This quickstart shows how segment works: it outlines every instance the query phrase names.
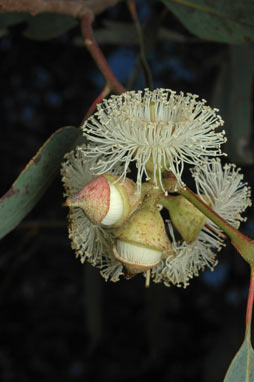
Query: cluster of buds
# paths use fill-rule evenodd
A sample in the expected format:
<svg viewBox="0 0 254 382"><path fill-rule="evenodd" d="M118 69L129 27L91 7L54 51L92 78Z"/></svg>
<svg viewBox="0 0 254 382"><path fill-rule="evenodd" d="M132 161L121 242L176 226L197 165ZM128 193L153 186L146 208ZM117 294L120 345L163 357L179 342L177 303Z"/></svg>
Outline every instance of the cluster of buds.
<svg viewBox="0 0 254 382"><path fill-rule="evenodd" d="M100 225L102 230L110 230L115 239L112 249L114 255L117 260L123 264L126 270L126 278L130 278L136 274L151 269L161 262L163 253L171 251L171 244L166 232L163 220L157 207L152 203L148 203L147 195L139 193L134 182L130 178L125 178L122 182L117 180L117 176L105 174L93 179L80 190L66 199L65 205L72 209L77 208L81 209L93 225Z"/></svg>
<svg viewBox="0 0 254 382"><path fill-rule="evenodd" d="M153 92L128 92L120 96L115 96L99 105L95 114L85 122L83 127L84 133L90 144L81 146L67 155L62 167L62 174L67 198L65 204L70 208L69 219L69 234L74 249L82 262L86 260L98 267L106 280L118 281L121 273L128 279L139 273L145 274L147 286L151 277L154 282L162 282L166 285L187 286L190 279L206 266L212 269L216 264L215 254L223 245L223 235L218 228L182 196L175 193L179 187L185 187L181 177L185 162L196 165L192 170L198 196L226 220L237 227L242 219L241 214L250 204L250 190L242 180L242 176L234 165L222 166L217 156L222 154L219 146L225 141L224 132L215 133L215 129L223 124L215 109L206 106L204 100L198 101L197 96L180 94L160 89ZM136 161L137 173L136 183L126 176L132 161ZM164 210L171 219L164 220Z"/></svg>

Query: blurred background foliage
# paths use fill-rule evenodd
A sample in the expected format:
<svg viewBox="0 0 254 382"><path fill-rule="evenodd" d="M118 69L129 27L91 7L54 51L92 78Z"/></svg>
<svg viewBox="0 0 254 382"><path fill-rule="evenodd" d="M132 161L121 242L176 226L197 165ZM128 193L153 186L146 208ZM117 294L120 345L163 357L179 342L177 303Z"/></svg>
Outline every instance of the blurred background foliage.
<svg viewBox="0 0 254 382"><path fill-rule="evenodd" d="M161 381L188 382L207 382L222 381L229 363L242 342L244 330L244 318L249 278L249 267L229 244L219 255L219 263L214 272L204 271L186 290L154 284L146 291L142 276L115 284L104 282L97 270L76 260L67 237L66 210L61 207L63 189L58 175L45 195L21 224L1 241L0 274L0 377L2 381L58 380L83 381L85 377L94 380L127 381L144 380L151 377ZM194 1L188 7L173 1L136 0L138 14L144 33L144 48L152 73L154 86L195 93L208 100L209 105L220 108L228 138L227 149L230 161L242 166L246 181L254 186L253 157L253 75L254 1ZM56 130L65 126L79 126L88 109L104 85L104 80L83 44L78 21L70 16L53 14L4 14L0 15L1 138L0 142L1 164L0 193L4 194L42 145ZM143 89L147 84L142 69L137 33L125 2L121 2L96 17L94 23L95 36L117 78L129 89ZM76 136L60 145L50 138L47 154L39 153L29 165L26 181L38 175L36 160L39 154L56 172L63 153ZM247 210L248 220L240 229L250 237L254 237L254 208ZM14 211L25 205L23 199L18 199L17 205L13 204ZM42 174L37 187L47 175ZM4 213L2 209L1 223L5 222ZM45 182L45 191L50 182Z"/></svg>

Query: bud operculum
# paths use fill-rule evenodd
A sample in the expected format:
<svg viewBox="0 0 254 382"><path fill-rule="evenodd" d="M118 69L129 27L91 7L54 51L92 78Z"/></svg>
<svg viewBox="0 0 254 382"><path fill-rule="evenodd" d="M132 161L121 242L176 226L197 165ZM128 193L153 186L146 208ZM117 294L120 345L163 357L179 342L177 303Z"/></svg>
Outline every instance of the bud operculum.
<svg viewBox="0 0 254 382"><path fill-rule="evenodd" d="M115 227L120 226L137 207L141 200L142 199L141 194L136 192L136 186L134 182L127 178L121 182L117 182L117 177L109 174L105 174L92 180L81 190L76 194L68 198L65 204L70 207L77 207L82 208L87 217L95 224L102 224L106 226Z"/></svg>
<svg viewBox="0 0 254 382"><path fill-rule="evenodd" d="M108 212L110 207L110 188L108 180L104 176L100 176L93 179L82 189L77 193L73 195L66 200L65 204L70 207L78 207L82 209L90 220L95 224L98 224L104 219Z"/></svg>
<svg viewBox="0 0 254 382"><path fill-rule="evenodd" d="M178 231L186 243L190 243L194 242L205 224L207 218L185 198L180 195L178 196L172 196L167 199L167 208L170 214L171 220L174 226Z"/></svg>
<svg viewBox="0 0 254 382"><path fill-rule="evenodd" d="M141 208L134 212L125 225L114 232L114 233L118 240L117 241L115 255L119 261L123 263L130 273L135 274L151 268L157 265L162 259L163 252L171 248L171 244L165 230L164 222L157 208L152 210Z"/></svg>

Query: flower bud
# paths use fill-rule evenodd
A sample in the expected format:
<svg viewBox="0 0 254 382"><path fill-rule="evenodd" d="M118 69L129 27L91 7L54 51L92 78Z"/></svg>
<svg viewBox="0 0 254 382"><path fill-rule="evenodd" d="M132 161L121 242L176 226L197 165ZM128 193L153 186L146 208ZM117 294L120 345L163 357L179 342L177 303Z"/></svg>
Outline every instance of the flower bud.
<svg viewBox="0 0 254 382"><path fill-rule="evenodd" d="M163 252L167 250L171 249L171 244L165 230L164 222L158 210L149 210L141 207L139 210L135 211L124 226L115 231L115 235L118 239L114 253L116 258L124 264L130 274L134 275L156 266L161 261Z"/></svg>
<svg viewBox="0 0 254 382"><path fill-rule="evenodd" d="M184 197L180 195L181 196L172 196L168 198L168 204L167 208L170 214L171 220L174 226L179 232L186 243L191 243L195 241L197 237L204 225L206 220L206 217Z"/></svg>
<svg viewBox="0 0 254 382"><path fill-rule="evenodd" d="M92 180L81 190L76 194L67 199L65 205L72 207L79 207L83 209L87 217L95 224L102 224L106 226L111 226L116 227L121 225L126 219L137 207L141 199L141 194L137 194L135 184L131 179L126 179L122 182L117 182L117 177L109 174L105 174Z"/></svg>
<svg viewBox="0 0 254 382"><path fill-rule="evenodd" d="M101 222L108 212L110 205L110 188L108 180L104 176L100 176L91 180L86 186L77 193L73 195L66 200L65 205L72 207L79 207L84 210L85 213L92 223L97 224Z"/></svg>
<svg viewBox="0 0 254 382"><path fill-rule="evenodd" d="M120 203L119 198L121 198L122 207L121 208L121 215L118 216L118 219L114 219L114 221L108 220L110 210L109 208L108 214L105 218L101 223L105 225L109 225L114 227L119 227L124 224L126 220L136 209L140 203L142 198L141 194L137 192L136 185L131 179L127 178L119 182L117 181L118 177L110 174L104 174L105 178L109 181L110 187L114 186L116 192L113 196L113 192L110 196L110 208L118 209L120 207ZM118 199L114 196L118 192Z"/></svg>

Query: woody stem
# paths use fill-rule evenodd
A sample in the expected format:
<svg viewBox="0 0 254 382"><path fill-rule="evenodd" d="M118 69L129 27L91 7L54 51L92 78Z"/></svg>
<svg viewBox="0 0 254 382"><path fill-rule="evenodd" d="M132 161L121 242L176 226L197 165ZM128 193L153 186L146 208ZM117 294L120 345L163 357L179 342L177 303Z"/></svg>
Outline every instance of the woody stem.
<svg viewBox="0 0 254 382"><path fill-rule="evenodd" d="M84 43L92 56L100 71L104 77L106 81L108 87L113 91L118 94L122 94L125 90L125 89L115 76L113 72L109 66L107 61L96 41L93 33L92 24L93 18L91 13L87 12L81 18L81 28L84 39Z"/></svg>

